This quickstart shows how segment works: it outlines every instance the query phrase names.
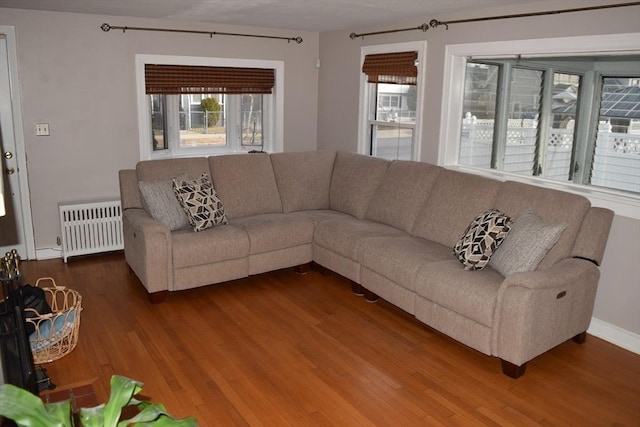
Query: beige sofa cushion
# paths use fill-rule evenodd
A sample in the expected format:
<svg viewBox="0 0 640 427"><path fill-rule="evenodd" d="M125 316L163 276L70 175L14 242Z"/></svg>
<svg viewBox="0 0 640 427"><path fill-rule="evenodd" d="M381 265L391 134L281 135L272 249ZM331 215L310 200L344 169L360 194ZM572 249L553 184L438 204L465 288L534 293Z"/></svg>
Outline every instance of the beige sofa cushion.
<svg viewBox="0 0 640 427"><path fill-rule="evenodd" d="M171 233L172 243L173 268L175 269L215 263L247 257L249 253L250 244L248 236L243 229L228 224L209 228L196 233L191 229L181 229Z"/></svg>
<svg viewBox="0 0 640 427"><path fill-rule="evenodd" d="M551 224L565 224L566 226L558 241L543 259L537 269L545 269L560 260L571 256L571 252L579 230L590 206L590 202L585 197L569 193L516 182L504 182L501 187L496 199L494 207L513 217L529 208L533 209L543 222Z"/></svg>
<svg viewBox="0 0 640 427"><path fill-rule="evenodd" d="M334 163L336 155L336 151L317 151L313 152L303 152L275 153L270 155L284 213L305 210L329 209L329 194Z"/></svg>
<svg viewBox="0 0 640 427"><path fill-rule="evenodd" d="M346 152L338 152L335 160L330 193L330 208L359 218L363 219L370 202L386 171L390 162L383 159Z"/></svg>
<svg viewBox="0 0 640 427"><path fill-rule="evenodd" d="M424 204L432 189L441 168L430 164L410 161L393 161L389 166L369 205L365 218L387 224L410 232L414 224L419 211Z"/></svg>
<svg viewBox="0 0 640 427"><path fill-rule="evenodd" d="M312 219L301 215L289 214L265 214L256 216L242 218L231 221L231 224L244 230L248 235L250 243L250 254L255 254L284 249L312 243L314 228L314 224Z"/></svg>
<svg viewBox="0 0 640 427"><path fill-rule="evenodd" d="M492 179L450 170L443 170L438 176L434 188L423 209L418 215L412 231L413 235L437 242L452 248L462 235L469 224L477 215L493 207L501 182Z"/></svg>
<svg viewBox="0 0 640 427"><path fill-rule="evenodd" d="M362 240L359 256L362 266L376 273L405 288L415 291L415 277L418 271L424 264L436 261L453 259L451 248L437 243L411 236L401 237L378 237Z"/></svg>
<svg viewBox="0 0 640 427"><path fill-rule="evenodd" d="M399 229L383 224L366 220L361 220L351 217L342 218L328 219L316 224L314 236L314 245L320 246L342 256L355 261L359 261L359 251L363 240L372 237L384 237L382 236L395 237L406 236L407 234Z"/></svg>
<svg viewBox="0 0 640 427"><path fill-rule="evenodd" d="M282 212L282 205L269 155L264 153L252 153L250 154L242 154L215 156L209 157L209 161L214 187L224 207L226 216L231 219L267 213L275 213Z"/></svg>
<svg viewBox="0 0 640 427"><path fill-rule="evenodd" d="M465 270L457 260L443 261L424 264L416 274L415 287L417 294L443 307L489 327L492 326L499 288L504 279L500 274L490 268L475 271Z"/></svg>

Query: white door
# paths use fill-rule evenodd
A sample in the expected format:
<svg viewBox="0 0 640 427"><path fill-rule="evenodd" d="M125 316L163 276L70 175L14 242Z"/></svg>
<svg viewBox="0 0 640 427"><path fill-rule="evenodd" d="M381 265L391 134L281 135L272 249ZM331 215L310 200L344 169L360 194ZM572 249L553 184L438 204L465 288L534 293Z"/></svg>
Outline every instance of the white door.
<svg viewBox="0 0 640 427"><path fill-rule="evenodd" d="M19 255L23 259L31 259L35 258L30 205L28 195L28 187L22 123L22 115L16 62L14 28L0 25L0 169L5 215L0 217L0 256L13 249L17 250Z"/></svg>

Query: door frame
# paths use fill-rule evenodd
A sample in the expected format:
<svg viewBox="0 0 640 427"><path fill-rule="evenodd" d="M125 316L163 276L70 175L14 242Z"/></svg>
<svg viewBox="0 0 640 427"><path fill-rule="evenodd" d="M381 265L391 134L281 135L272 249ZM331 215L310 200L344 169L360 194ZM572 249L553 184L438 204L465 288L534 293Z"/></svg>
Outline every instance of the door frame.
<svg viewBox="0 0 640 427"><path fill-rule="evenodd" d="M14 26L0 25L0 33L5 36L7 43L7 50L10 85L11 106L14 132L15 146L15 155L17 159L18 171L17 171L20 190L20 205L23 225L22 230L18 230L19 235L24 241L27 253L27 259L36 259L35 243L28 177L23 122L22 100L19 77L18 68L17 46Z"/></svg>

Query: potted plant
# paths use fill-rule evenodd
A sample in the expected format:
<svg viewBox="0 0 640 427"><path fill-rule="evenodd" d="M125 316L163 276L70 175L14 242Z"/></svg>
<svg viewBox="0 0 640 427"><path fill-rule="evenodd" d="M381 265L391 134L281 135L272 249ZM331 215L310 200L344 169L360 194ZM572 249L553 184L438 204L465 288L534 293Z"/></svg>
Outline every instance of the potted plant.
<svg viewBox="0 0 640 427"><path fill-rule="evenodd" d="M178 420L168 414L163 405L139 400L134 396L142 390L143 383L121 376L114 375L111 379L111 391L109 401L105 404L101 404L92 408L80 408L78 417L81 427L115 427L138 426L173 427L190 427L198 425L195 418L187 418ZM72 427L77 426L71 407L70 401L51 403L45 403L37 396L28 391L10 384L2 384L0 388L0 416L13 420L19 427ZM138 408L139 412L128 420L120 420L123 409L128 406L134 406Z"/></svg>

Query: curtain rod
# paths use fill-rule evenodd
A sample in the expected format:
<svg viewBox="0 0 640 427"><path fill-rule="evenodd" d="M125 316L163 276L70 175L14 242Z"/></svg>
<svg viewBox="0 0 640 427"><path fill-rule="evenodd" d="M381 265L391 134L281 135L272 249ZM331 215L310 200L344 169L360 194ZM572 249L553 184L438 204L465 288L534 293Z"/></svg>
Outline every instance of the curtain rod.
<svg viewBox="0 0 640 427"><path fill-rule="evenodd" d="M285 40L289 42L295 41L297 44L301 44L303 41L302 37L288 37L274 36L250 34L237 33L210 31L187 30L175 29L140 27L118 26L113 26L107 23L103 23L100 27L105 33L113 29L120 30L124 33L128 30L141 31L169 32L174 33L204 34L209 35L211 39L215 35L237 36L244 37L263 38Z"/></svg>
<svg viewBox="0 0 640 427"><path fill-rule="evenodd" d="M419 26L415 27L404 28L357 34L352 32L349 37L353 40L359 37L363 38L367 36L418 30L425 32L430 28L436 28L443 25L447 28L451 24L474 22L505 19L537 16L587 11L640 5L640 2L632 2L595 6L576 8L570 9L523 13L517 14L494 16L446 21L440 21L433 18L428 24L424 23Z"/></svg>

